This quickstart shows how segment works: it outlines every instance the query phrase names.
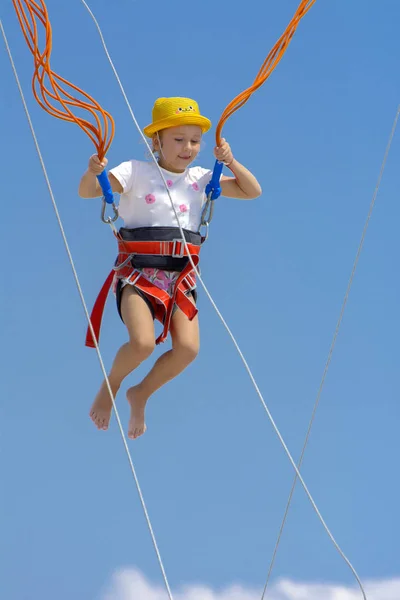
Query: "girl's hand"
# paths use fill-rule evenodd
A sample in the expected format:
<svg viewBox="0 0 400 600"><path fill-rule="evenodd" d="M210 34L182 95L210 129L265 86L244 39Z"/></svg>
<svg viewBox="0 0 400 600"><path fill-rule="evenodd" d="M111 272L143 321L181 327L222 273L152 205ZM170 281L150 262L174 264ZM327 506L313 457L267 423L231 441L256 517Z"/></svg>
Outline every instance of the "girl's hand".
<svg viewBox="0 0 400 600"><path fill-rule="evenodd" d="M220 147L215 147L214 152L215 156L218 161L223 163L227 166L232 163L233 159L233 155L230 146L223 137L221 143Z"/></svg>
<svg viewBox="0 0 400 600"><path fill-rule="evenodd" d="M99 159L97 155L92 155L89 161L88 170L96 176L101 174L106 167L108 163L108 162L107 158L104 158L102 162Z"/></svg>

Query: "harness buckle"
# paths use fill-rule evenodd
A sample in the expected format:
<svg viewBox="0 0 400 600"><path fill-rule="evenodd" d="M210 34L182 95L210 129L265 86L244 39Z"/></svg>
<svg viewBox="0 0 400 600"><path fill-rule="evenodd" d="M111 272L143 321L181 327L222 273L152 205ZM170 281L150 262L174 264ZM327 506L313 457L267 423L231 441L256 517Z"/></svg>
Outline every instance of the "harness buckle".
<svg viewBox="0 0 400 600"><path fill-rule="evenodd" d="M174 258L183 258L185 255L185 245L183 240L181 239L174 239L173 242L173 247L171 255ZM181 251L177 252L177 245L180 244L180 250Z"/></svg>
<svg viewBox="0 0 400 600"><path fill-rule="evenodd" d="M134 271L125 279L126 283L130 285L134 285L141 275L141 273L136 270L132 270Z"/></svg>
<svg viewBox="0 0 400 600"><path fill-rule="evenodd" d="M118 256L116 262L116 263L113 268L114 272L115 270L116 272L121 270L129 264L134 256L133 252L132 254L129 254L125 260L122 263L118 264Z"/></svg>

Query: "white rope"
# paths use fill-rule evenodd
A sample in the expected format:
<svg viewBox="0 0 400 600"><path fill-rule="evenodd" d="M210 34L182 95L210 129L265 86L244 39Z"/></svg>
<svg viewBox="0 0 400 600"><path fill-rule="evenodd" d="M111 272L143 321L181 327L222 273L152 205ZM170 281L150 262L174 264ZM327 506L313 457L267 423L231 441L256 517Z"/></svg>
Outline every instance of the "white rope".
<svg viewBox="0 0 400 600"><path fill-rule="evenodd" d="M348 284L337 323L320 384L302 450L298 464L298 470L301 468L313 424L320 401L321 396L328 370L331 360L346 306L360 256L364 243L369 223L377 196L394 135L400 113L400 106L399 104L396 114L382 163L378 179L369 208L367 218L365 223ZM287 518L292 499L298 479L296 472L287 503L270 564L266 581L261 600L264 600L267 589L274 565L277 553Z"/></svg>
<svg viewBox="0 0 400 600"><path fill-rule="evenodd" d="M136 485L145 516L150 532L159 563L170 600L174 600L173 599L153 530L149 516L130 453L113 394L93 328L79 279L59 212L42 154L19 78L8 41L1 19L0 20L0 27L17 84L34 141L47 185L60 230L68 256L78 290L93 339L103 375L110 395L121 435L131 469Z"/></svg>
<svg viewBox="0 0 400 600"><path fill-rule="evenodd" d="M224 326L236 349L243 363L276 434L278 437L304 489L316 513L326 532L337 550L352 572L361 590L364 600L368 600L360 579L355 569L338 544L327 526L292 457L272 416L257 384L250 368L232 332L228 326L202 279L192 260L178 215L175 209L169 189L161 169L154 155L151 153L154 161L158 169L170 199L185 247L190 261L206 294ZM134 123L150 153L151 149L136 119L119 76L110 55L99 24L90 8L85 0L81 0L91 16L97 28L106 54L116 78Z"/></svg>

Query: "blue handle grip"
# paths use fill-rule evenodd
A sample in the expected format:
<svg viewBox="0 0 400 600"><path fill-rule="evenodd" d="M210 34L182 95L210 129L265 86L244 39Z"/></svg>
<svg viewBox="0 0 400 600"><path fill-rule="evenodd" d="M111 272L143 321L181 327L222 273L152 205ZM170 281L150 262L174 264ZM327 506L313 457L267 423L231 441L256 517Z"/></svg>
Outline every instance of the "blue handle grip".
<svg viewBox="0 0 400 600"><path fill-rule="evenodd" d="M205 192L207 196L211 193L211 199L214 200L218 198L221 194L220 179L222 172L224 164L222 162L216 161L214 167L212 177L210 181L206 187Z"/></svg>
<svg viewBox="0 0 400 600"><path fill-rule="evenodd" d="M99 182L102 189L105 201L109 204L113 204L114 202L114 197L109 179L107 174L105 170L101 173L101 174L97 176L97 178Z"/></svg>

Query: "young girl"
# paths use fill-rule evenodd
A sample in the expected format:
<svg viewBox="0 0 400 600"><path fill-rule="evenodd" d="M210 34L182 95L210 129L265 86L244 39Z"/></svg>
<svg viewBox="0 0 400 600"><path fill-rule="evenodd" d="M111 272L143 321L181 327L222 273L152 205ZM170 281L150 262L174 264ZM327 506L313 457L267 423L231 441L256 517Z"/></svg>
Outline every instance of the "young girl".
<svg viewBox="0 0 400 600"><path fill-rule="evenodd" d="M199 153L202 135L210 129L212 123L201 114L197 102L187 98L160 98L155 102L152 113L152 123L144 129L144 134L152 140L153 149L165 178L187 241L196 244L205 200L205 188L211 179L212 171L197 167L189 167ZM163 322L166 317L165 308L173 295L175 284L188 258L156 257L157 263L145 262L135 255L129 266L129 272L115 270L114 286L119 314L128 331L129 339L118 351L109 375L110 384L115 397L125 378L152 354L155 346L154 317ZM120 194L119 213L126 226L119 231L124 239L143 239L143 231L148 240L154 227L155 236L149 239L160 239L160 234L174 232L178 225L165 185L155 164L133 160L120 164L108 173L113 192ZM172 339L172 349L162 355L144 379L126 392L131 411L128 432L129 438L134 439L145 433L145 405L152 394L183 371L197 356L199 349L199 330L196 303L195 279L192 271L190 276L185 278L185 287L180 304L176 301L170 311L169 331ZM252 199L261 195L261 188L255 177L234 158L229 144L223 139L221 146L214 149L216 160L223 162L233 172L233 177L222 176L220 182L222 196L243 199ZM103 195L97 177L108 164L105 158L101 163L95 154L90 159L88 169L81 179L79 193L82 198L94 198ZM107 430L113 405L104 381L90 410L90 416L99 430ZM179 228L173 239L181 239ZM190 301L189 309L185 308L185 297Z"/></svg>

